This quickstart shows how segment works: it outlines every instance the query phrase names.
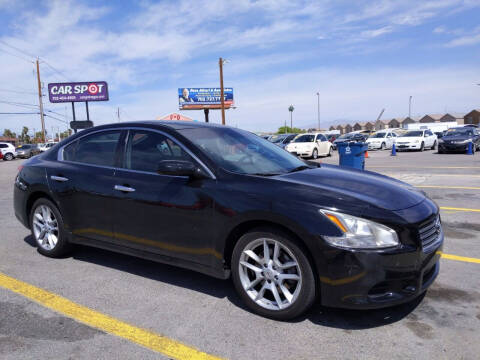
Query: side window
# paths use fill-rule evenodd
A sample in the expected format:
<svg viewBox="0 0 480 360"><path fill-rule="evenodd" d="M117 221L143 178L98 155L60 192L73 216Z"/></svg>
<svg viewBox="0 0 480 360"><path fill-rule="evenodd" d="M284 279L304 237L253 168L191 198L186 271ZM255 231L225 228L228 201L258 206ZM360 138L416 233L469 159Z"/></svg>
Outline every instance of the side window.
<svg viewBox="0 0 480 360"><path fill-rule="evenodd" d="M162 134L154 132L141 130L130 131L124 163L124 168L155 173L157 172L160 161L165 160L186 160L193 161L189 154L184 151L180 146Z"/></svg>
<svg viewBox="0 0 480 360"><path fill-rule="evenodd" d="M326 141L326 139L324 135L320 134L319 134L317 138L317 141L321 141L322 142Z"/></svg>
<svg viewBox="0 0 480 360"><path fill-rule="evenodd" d="M82 138L65 147L63 153L63 160L89 164L107 166L114 166L116 150L121 131L117 130L115 131L109 131L93 134Z"/></svg>
<svg viewBox="0 0 480 360"><path fill-rule="evenodd" d="M8 145L4 144L0 144L0 148L8 148Z"/></svg>

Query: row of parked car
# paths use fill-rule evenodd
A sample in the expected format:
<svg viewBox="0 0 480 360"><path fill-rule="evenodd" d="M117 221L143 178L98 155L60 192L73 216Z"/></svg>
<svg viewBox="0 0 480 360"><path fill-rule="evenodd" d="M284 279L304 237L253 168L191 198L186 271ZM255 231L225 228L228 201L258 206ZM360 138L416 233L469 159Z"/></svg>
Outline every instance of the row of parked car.
<svg viewBox="0 0 480 360"><path fill-rule="evenodd" d="M42 152L46 151L52 147L57 143L55 142L50 142L43 144L24 144L17 147L9 143L4 142L0 142L0 152L4 161L10 161L16 158L30 158Z"/></svg>
<svg viewBox="0 0 480 360"><path fill-rule="evenodd" d="M397 151L408 150L413 150L422 151L428 149L436 149L438 146L438 153L451 152L463 152L468 151L469 143L472 143L472 153L480 149L480 136L478 128L474 125L467 125L448 129L443 132L434 132L429 129L412 130L398 129L387 129L375 132L354 132L341 135L325 134L319 132L299 134L283 134L264 136L264 137L278 146L300 157L310 157L315 159L321 156L331 156L332 150L336 150L338 144L342 142L367 142L369 150L380 150L391 149L394 143Z"/></svg>

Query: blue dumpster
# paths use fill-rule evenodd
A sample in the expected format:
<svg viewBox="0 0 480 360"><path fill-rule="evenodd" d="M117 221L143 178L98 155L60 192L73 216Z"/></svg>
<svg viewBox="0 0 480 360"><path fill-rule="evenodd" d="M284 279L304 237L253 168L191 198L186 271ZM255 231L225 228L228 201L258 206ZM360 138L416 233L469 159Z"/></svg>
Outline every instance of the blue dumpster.
<svg viewBox="0 0 480 360"><path fill-rule="evenodd" d="M355 168L360 170L364 170L365 164L365 153L368 149L368 144L361 142L344 142L342 143L338 143L337 146L340 159L338 164L341 166L346 166Z"/></svg>

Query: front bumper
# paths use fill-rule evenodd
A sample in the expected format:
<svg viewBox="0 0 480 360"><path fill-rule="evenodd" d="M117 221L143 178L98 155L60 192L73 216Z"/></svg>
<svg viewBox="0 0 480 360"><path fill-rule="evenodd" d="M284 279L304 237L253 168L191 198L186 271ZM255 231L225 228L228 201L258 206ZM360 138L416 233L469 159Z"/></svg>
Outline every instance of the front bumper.
<svg viewBox="0 0 480 360"><path fill-rule="evenodd" d="M414 143L402 144L398 143L400 144L396 144L396 150L419 150L421 147L421 143Z"/></svg>
<svg viewBox="0 0 480 360"><path fill-rule="evenodd" d="M438 144L438 150L446 152L450 151L457 152L464 152L468 150L468 143L459 144L453 143L447 143L443 142Z"/></svg>
<svg viewBox="0 0 480 360"><path fill-rule="evenodd" d="M292 154L296 156L303 157L311 157L312 155L313 150L309 151L294 150L292 151L288 151Z"/></svg>
<svg viewBox="0 0 480 360"><path fill-rule="evenodd" d="M411 301L423 294L434 281L439 272L439 262L443 245L444 236L442 232L437 241L433 250L427 254L421 249L409 246L403 246L399 249L393 250L375 250L371 251L361 250L341 250L332 248L331 257L328 261L327 272L333 277L319 276L321 303L325 306L354 309L371 309L392 306Z"/></svg>
<svg viewBox="0 0 480 360"><path fill-rule="evenodd" d="M368 143L368 148L369 150L376 149L381 149L381 143L374 143L368 142L367 145Z"/></svg>

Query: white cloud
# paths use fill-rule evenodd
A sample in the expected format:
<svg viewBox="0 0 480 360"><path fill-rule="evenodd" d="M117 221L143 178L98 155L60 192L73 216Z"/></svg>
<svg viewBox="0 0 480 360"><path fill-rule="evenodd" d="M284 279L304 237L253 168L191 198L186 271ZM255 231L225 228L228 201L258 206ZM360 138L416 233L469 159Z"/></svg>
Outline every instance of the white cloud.
<svg viewBox="0 0 480 360"><path fill-rule="evenodd" d="M393 31L393 27L391 26L386 26L384 27L372 30L367 30L362 32L361 35L362 37L367 38L374 38L385 34L390 33Z"/></svg>
<svg viewBox="0 0 480 360"><path fill-rule="evenodd" d="M480 42L480 33L477 33L477 34L462 36L452 40L445 45L448 47L469 46L472 45L479 44Z"/></svg>

